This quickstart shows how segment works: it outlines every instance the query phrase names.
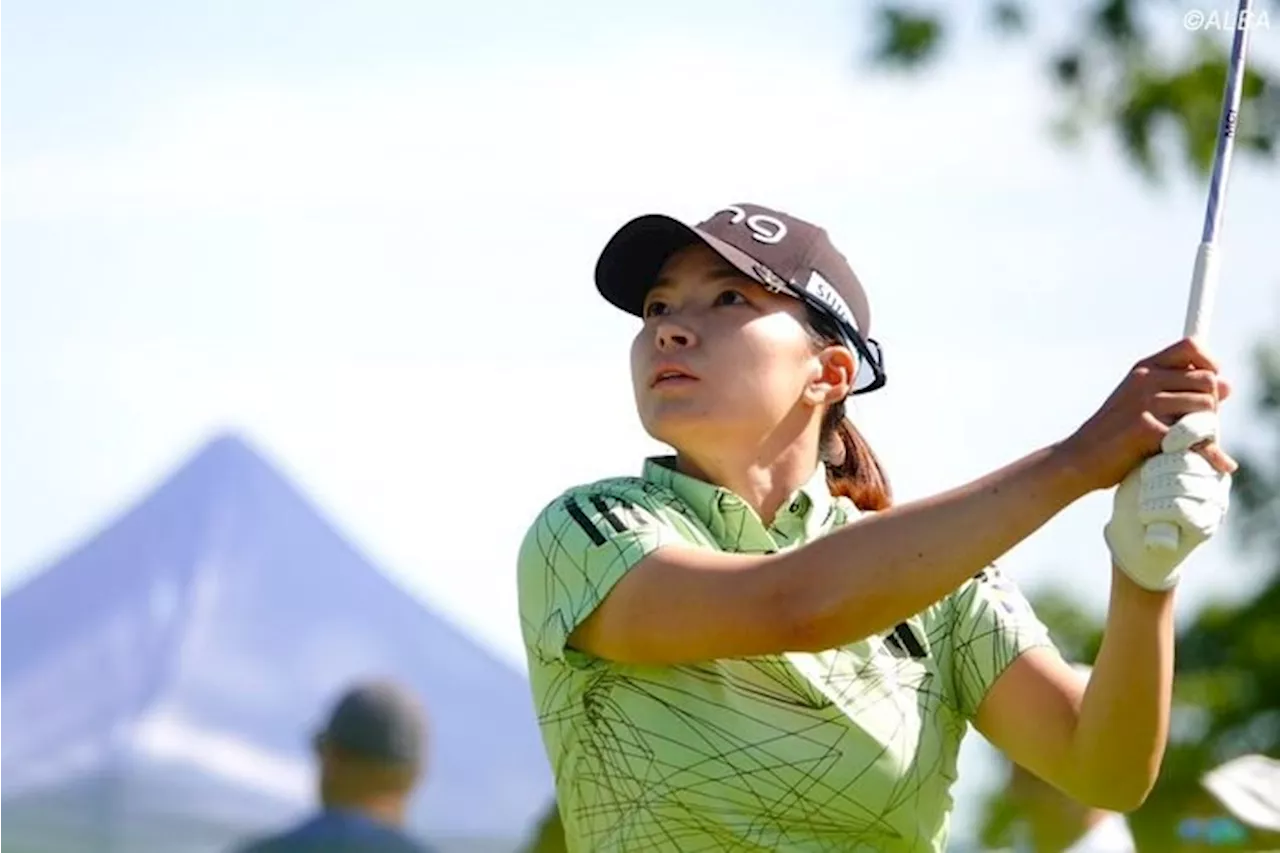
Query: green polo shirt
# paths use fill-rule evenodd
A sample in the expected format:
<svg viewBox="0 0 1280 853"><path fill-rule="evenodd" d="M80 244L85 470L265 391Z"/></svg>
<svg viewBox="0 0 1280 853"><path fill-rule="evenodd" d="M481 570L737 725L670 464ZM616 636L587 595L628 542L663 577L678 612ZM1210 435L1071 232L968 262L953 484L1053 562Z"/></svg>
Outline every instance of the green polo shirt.
<svg viewBox="0 0 1280 853"><path fill-rule="evenodd" d="M523 540L518 563L519 605L531 683L570 851L604 851L943 851L960 742L980 702L1001 672L1026 649L1049 643L1046 631L1015 586L990 568L944 599L888 632L819 653L794 653L675 666L642 666L617 664L566 647L566 639L633 565L668 543L758 555L798 547L858 517L852 502L829 495L822 465L767 529L752 509L737 495L673 471L671 459L647 459L641 478L614 478L570 489L542 510Z"/></svg>

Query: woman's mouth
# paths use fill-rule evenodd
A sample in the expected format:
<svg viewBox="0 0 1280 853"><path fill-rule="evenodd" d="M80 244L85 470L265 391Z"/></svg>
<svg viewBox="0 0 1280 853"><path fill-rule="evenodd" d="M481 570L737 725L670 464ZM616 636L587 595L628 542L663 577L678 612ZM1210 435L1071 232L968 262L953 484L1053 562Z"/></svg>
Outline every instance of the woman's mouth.
<svg viewBox="0 0 1280 853"><path fill-rule="evenodd" d="M662 365L653 372L650 387L654 388L661 387L672 387L698 381L696 377L689 371L681 367L669 365Z"/></svg>

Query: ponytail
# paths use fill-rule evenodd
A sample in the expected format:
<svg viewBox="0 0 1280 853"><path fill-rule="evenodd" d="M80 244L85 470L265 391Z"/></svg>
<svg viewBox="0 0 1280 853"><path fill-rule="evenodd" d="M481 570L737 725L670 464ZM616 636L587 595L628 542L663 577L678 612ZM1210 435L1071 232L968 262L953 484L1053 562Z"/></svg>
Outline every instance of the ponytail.
<svg viewBox="0 0 1280 853"><path fill-rule="evenodd" d="M828 485L831 495L847 497L860 511L877 511L886 509L892 505L892 492L883 468L866 440L846 417L844 400L830 406L824 414L820 434L820 461L825 464ZM814 345L820 347L840 342L842 338L838 327L828 315L806 304L806 316Z"/></svg>
<svg viewBox="0 0 1280 853"><path fill-rule="evenodd" d="M832 495L848 497L861 511L876 511L886 509L892 504L892 494L888 479L879 461L865 439L845 416L844 402L833 405L825 412L821 430L821 461L825 463L828 485Z"/></svg>

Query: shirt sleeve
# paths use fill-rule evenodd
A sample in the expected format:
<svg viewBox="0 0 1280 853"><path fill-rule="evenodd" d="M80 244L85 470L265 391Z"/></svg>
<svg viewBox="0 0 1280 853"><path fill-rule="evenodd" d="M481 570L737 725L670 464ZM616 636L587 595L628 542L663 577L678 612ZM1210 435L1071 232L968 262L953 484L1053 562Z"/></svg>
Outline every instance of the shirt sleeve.
<svg viewBox="0 0 1280 853"><path fill-rule="evenodd" d="M961 586L952 596L952 621L949 639L952 645L953 676L958 706L965 718L972 719L982 701L1001 674L1024 652L1036 646L1053 646L1046 628L1016 584L993 565Z"/></svg>
<svg viewBox="0 0 1280 853"><path fill-rule="evenodd" d="M626 572L654 551L669 544L689 542L659 512L659 501L640 488L615 487L570 490L543 510L526 533L518 558L518 595L523 637L528 654L542 660L564 659L566 638L589 616Z"/></svg>

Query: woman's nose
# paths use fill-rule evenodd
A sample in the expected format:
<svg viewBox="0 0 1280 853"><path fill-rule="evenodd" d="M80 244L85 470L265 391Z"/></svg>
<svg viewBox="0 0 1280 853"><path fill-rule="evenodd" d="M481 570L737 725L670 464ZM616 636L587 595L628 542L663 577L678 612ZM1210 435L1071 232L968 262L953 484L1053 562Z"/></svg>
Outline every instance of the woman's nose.
<svg viewBox="0 0 1280 853"><path fill-rule="evenodd" d="M696 342L696 337L689 328L670 322L664 322L658 328L656 334L656 343L659 351L668 352L693 346Z"/></svg>

